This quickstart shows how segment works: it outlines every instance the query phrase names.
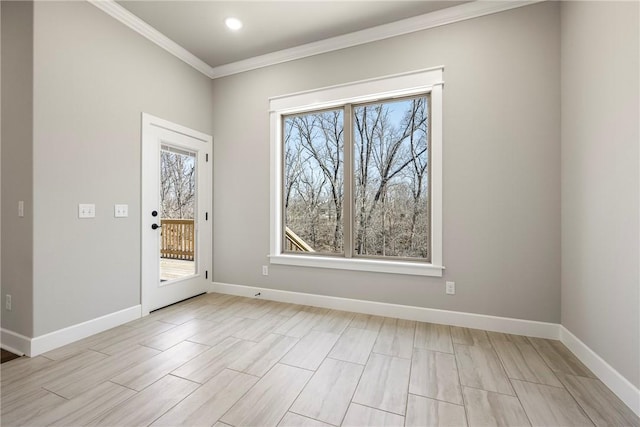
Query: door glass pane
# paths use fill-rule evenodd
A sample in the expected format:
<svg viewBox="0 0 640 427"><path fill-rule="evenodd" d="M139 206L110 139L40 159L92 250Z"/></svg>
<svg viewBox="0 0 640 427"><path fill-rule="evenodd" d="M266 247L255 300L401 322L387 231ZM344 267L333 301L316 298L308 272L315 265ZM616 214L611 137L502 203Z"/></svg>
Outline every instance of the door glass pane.
<svg viewBox="0 0 640 427"><path fill-rule="evenodd" d="M355 184L354 229L354 251L356 255L429 259L430 237L429 205L430 201L428 116L429 112L429 97L423 97L362 105L353 108L354 128L354 180Z"/></svg>
<svg viewBox="0 0 640 427"><path fill-rule="evenodd" d="M196 238L195 227L197 200L196 180L197 170L196 153L162 144L161 148L160 175L160 218L161 225L160 248L160 282L166 282L196 274Z"/></svg>
<svg viewBox="0 0 640 427"><path fill-rule="evenodd" d="M284 155L284 189L284 231L283 242L285 252L311 252L337 254L343 253L343 168L344 132L343 110L333 110L284 117L283 151Z"/></svg>

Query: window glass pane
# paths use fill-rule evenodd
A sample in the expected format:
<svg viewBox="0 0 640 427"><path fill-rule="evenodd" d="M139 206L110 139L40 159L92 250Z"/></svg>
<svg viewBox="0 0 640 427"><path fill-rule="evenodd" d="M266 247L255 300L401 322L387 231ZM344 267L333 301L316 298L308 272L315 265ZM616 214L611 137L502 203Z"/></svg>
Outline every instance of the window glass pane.
<svg viewBox="0 0 640 427"><path fill-rule="evenodd" d="M354 219L354 254L366 256L408 257L430 259L429 248L429 195L428 96L388 102L354 106L354 165L355 203L353 215Z"/></svg>
<svg viewBox="0 0 640 427"><path fill-rule="evenodd" d="M162 144L160 154L160 222L161 226L160 251L160 278L162 283L196 274L196 242L195 219L197 196L196 176L197 172L196 153Z"/></svg>
<svg viewBox="0 0 640 427"><path fill-rule="evenodd" d="M283 194L284 216L284 250L299 252L343 253L343 161L344 139L343 110L332 110L284 117L283 122L284 183Z"/></svg>

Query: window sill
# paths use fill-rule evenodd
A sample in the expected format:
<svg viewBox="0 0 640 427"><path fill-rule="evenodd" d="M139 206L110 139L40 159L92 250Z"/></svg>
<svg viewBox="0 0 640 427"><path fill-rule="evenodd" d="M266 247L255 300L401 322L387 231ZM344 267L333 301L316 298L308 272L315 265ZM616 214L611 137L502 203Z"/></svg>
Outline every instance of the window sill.
<svg viewBox="0 0 640 427"><path fill-rule="evenodd" d="M270 263L275 264L308 267L337 269L384 273L438 277L442 277L443 266L439 266L427 263L399 261L391 261L368 259L354 259L314 256L305 256L286 254L280 254L278 255L270 255Z"/></svg>

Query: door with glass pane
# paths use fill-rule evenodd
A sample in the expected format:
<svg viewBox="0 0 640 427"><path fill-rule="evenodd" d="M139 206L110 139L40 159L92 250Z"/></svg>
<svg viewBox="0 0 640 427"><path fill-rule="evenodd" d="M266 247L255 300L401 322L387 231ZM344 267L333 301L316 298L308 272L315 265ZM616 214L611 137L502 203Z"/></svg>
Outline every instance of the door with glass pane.
<svg viewBox="0 0 640 427"><path fill-rule="evenodd" d="M212 137L143 113L142 146L142 306L143 314L207 291L209 282L211 233L210 211L211 177L210 157Z"/></svg>

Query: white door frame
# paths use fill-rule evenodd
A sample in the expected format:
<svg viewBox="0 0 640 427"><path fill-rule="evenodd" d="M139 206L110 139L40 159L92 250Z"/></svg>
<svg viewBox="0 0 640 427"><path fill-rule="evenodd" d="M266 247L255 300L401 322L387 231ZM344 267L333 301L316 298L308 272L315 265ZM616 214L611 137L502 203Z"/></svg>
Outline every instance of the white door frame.
<svg viewBox="0 0 640 427"><path fill-rule="evenodd" d="M183 137L188 137L204 143L198 151L199 155L206 156L206 167L201 176L208 184L207 188L211 191L212 183L212 136L200 132L142 112L141 143L141 259L141 298L142 316L146 316L153 309L158 307L152 307L152 286L156 286L159 282L159 240L149 239L150 236L159 235L159 231L151 229L151 225L160 220L160 216L152 217L151 211L156 210L160 213L159 205L155 200L152 192L158 190L159 182L156 178L151 181L149 172L154 168L159 171L159 143L157 134L158 130L173 132ZM212 261L211 255L212 239L212 191L202 192L198 191L197 218L206 218L205 222L198 220L198 238L196 242L197 265L198 271L195 277L198 278L197 287L201 292L207 292L212 281L211 267ZM158 262L149 262L151 255L157 258Z"/></svg>

